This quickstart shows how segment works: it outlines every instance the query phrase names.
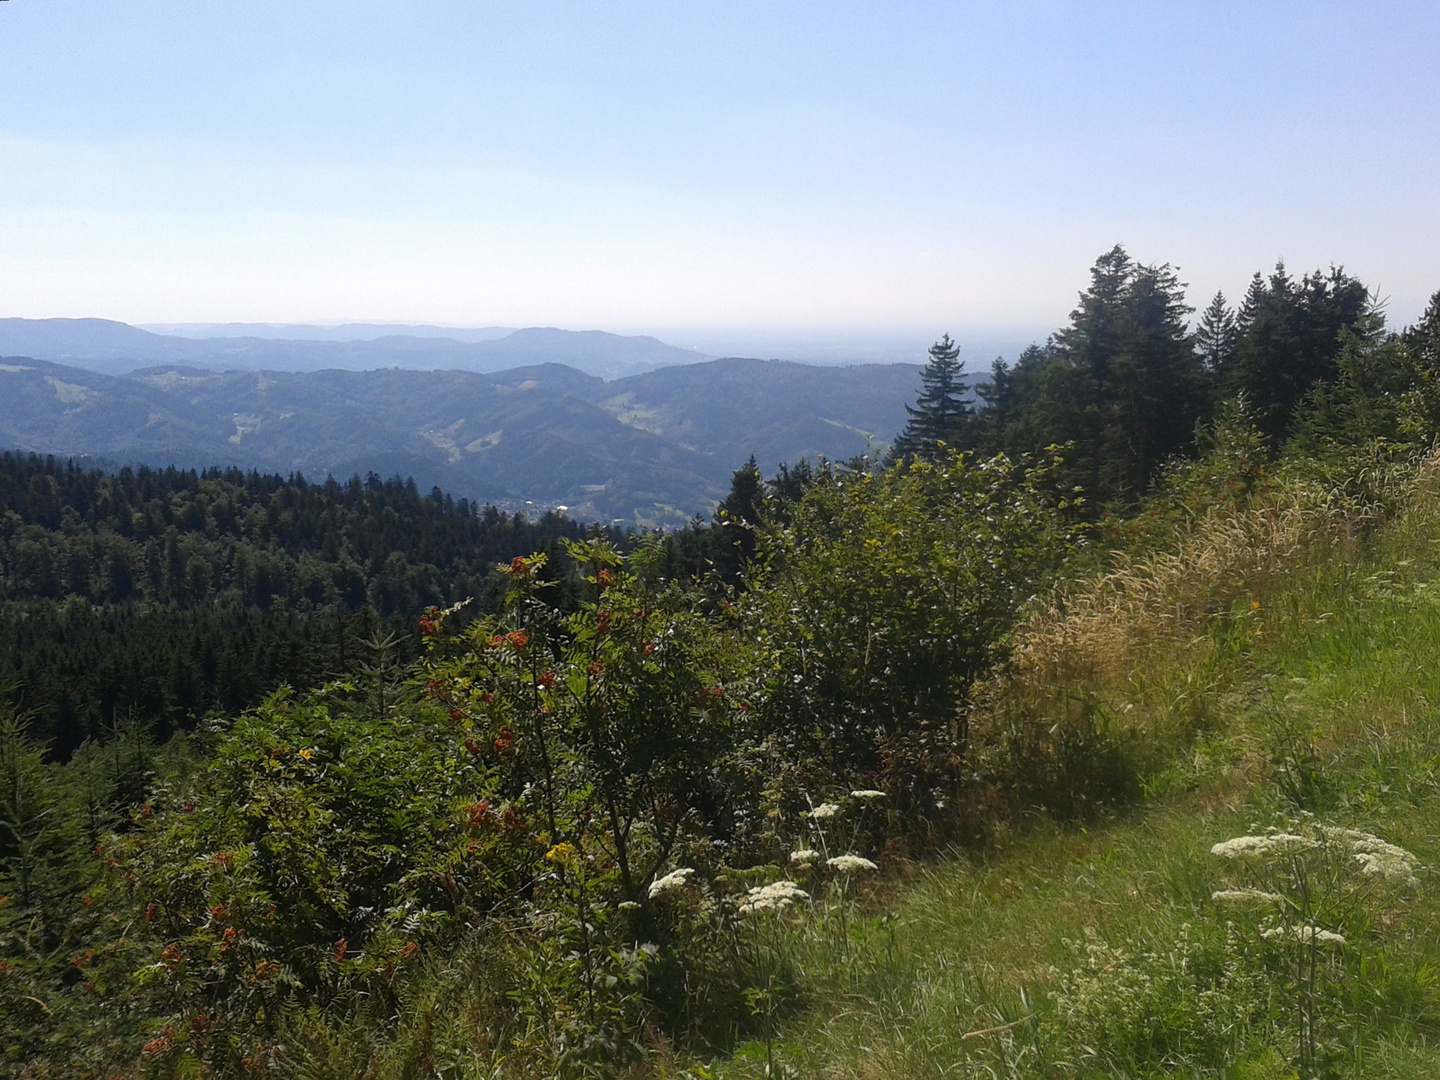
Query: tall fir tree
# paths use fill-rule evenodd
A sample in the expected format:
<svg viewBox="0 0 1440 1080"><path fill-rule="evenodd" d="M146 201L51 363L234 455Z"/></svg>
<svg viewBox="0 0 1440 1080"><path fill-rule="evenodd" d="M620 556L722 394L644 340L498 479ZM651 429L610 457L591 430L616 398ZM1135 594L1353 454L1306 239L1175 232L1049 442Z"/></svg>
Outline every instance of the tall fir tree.
<svg viewBox="0 0 1440 1080"><path fill-rule="evenodd" d="M1402 337L1406 345L1418 363L1440 375L1440 291L1436 291L1432 296L1419 322L1403 331Z"/></svg>
<svg viewBox="0 0 1440 1080"><path fill-rule="evenodd" d="M756 550L756 528L762 521L764 501L764 484L756 458L752 455L744 465L732 474L730 491L718 507L714 518L719 534L719 542L715 557L716 570L727 584L738 584L745 568L753 558Z"/></svg>
<svg viewBox="0 0 1440 1080"><path fill-rule="evenodd" d="M1030 346L1010 369L998 369L980 393L995 416L982 414L977 425L986 435L986 448L1014 453L1039 451L1052 444L1069 444L1066 480L1082 487L1093 500L1129 503L1142 496L1163 461L1190 450L1196 420L1208 413L1209 397L1205 374L1188 331L1184 287L1170 265L1139 265L1119 245L1099 257L1091 271L1091 286L1082 293L1068 325L1042 346Z"/></svg>
<svg viewBox="0 0 1440 1080"><path fill-rule="evenodd" d="M1253 410L1258 428L1276 443L1290 435L1295 409L1311 389L1336 381L1344 331L1364 333L1376 308L1365 286L1336 266L1327 273L1317 270L1297 282L1281 262L1268 278L1255 274L1239 313L1235 360L1219 388L1224 397L1244 393Z"/></svg>
<svg viewBox="0 0 1440 1080"><path fill-rule="evenodd" d="M1217 291L1211 302L1202 314L1195 332L1196 347L1203 361L1206 372L1213 379L1224 379L1234 364L1239 337L1237 318L1221 291Z"/></svg>
<svg viewBox="0 0 1440 1080"><path fill-rule="evenodd" d="M920 374L922 387L914 406L905 406L910 418L896 442L892 457L930 459L937 455L939 443L943 442L952 447L968 448L973 410L964 395L963 364L959 359L960 347L946 334L929 349L929 361Z"/></svg>

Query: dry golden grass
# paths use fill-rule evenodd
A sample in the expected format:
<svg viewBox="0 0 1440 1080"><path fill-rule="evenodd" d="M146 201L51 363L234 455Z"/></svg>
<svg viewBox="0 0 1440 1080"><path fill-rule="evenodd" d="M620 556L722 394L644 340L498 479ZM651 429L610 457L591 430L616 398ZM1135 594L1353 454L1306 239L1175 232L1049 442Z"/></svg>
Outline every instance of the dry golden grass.
<svg viewBox="0 0 1440 1080"><path fill-rule="evenodd" d="M1114 552L1104 572L1064 583L1035 606L1014 634L1009 664L972 689L969 723L975 760L1005 787L1052 786L1066 754L1091 753L1108 740L1127 740L1132 763L1142 774L1168 759L1223 712L1234 719L1235 703L1224 700L1244 679L1243 653L1278 628L1306 621L1305 611L1330 593L1332 575L1353 566L1362 542L1399 507L1414 506L1417 493L1440 482L1440 457L1418 463L1375 460L1371 468L1351 471L1348 484L1337 484L1324 475L1286 477L1244 506L1222 502L1193 517L1169 545L1136 555ZM1087 793L1086 798L1124 798L1123 790Z"/></svg>
<svg viewBox="0 0 1440 1080"><path fill-rule="evenodd" d="M1114 567L1098 577L1060 590L1031 614L1019 631L1006 679L1011 682L1102 683L1117 681L1158 644L1187 637L1208 620L1242 600L1266 595L1269 584L1302 563L1330 550L1368 516L1367 510L1306 490L1288 492L1284 502L1241 510L1220 510L1206 514L1174 550L1140 557L1116 556Z"/></svg>
<svg viewBox="0 0 1440 1080"><path fill-rule="evenodd" d="M1338 552L1348 553L1362 535L1386 516L1386 507L1408 503L1411 492L1440 474L1440 462L1433 458L1418 466L1377 466L1360 496L1317 481L1280 483L1266 499L1241 508L1221 504L1198 516L1169 549L1135 556L1115 552L1105 573L1065 584L1033 609L1016 632L1009 665L979 696L983 700L1026 693L1028 687L1101 687L1119 685L1156 650L1186 642L1216 616L1227 614L1244 602L1263 603L1276 582L1293 583L1298 568L1324 562Z"/></svg>

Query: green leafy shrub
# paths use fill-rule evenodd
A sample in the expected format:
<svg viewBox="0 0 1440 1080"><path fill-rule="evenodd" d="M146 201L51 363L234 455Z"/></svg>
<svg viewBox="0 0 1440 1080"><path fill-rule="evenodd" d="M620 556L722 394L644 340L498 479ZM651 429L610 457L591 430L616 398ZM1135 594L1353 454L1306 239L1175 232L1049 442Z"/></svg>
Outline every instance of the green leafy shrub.
<svg viewBox="0 0 1440 1080"><path fill-rule="evenodd" d="M813 789L842 778L887 790L896 808L910 815L929 815L952 797L967 739L958 708L970 684L1002 655L1004 637L1045 576L1057 569L1071 535L1064 502L1049 495L1048 482L1057 462L1017 463L1000 456L981 462L951 451L937 461L895 466L881 473L822 471L792 507L785 523L762 531L751 590L743 600L742 626L757 648L756 667L764 674L763 729L782 743L784 758L807 769L795 783Z"/></svg>
<svg viewBox="0 0 1440 1080"><path fill-rule="evenodd" d="M456 752L448 719L439 707L409 699L377 714L336 685L305 699L282 690L219 737L212 758L193 783L157 792L112 844L113 889L138 911L155 951L135 975L163 1017L146 1057L174 1064L193 1057L214 1067L257 1059L280 1008L297 998L318 1004L359 995L384 995L423 944L438 937L448 941L500 885L491 869L467 852L463 805L480 779L468 756Z"/></svg>

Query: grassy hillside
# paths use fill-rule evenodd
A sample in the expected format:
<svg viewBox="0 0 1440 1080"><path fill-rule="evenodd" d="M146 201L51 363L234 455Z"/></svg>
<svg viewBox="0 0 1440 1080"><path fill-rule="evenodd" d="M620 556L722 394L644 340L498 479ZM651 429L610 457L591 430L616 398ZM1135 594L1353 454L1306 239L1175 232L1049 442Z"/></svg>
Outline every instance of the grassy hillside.
<svg viewBox="0 0 1440 1080"><path fill-rule="evenodd" d="M1128 560L1035 615L1020 636L1016 665L988 686L972 723L1010 756L993 766L1082 812L1081 825L1057 826L1049 816L1011 815L977 854L910 869L895 885L875 889L846 926L837 900L794 927L787 947L807 1011L777 1028L772 1074L830 1078L1144 1076L1288 1077L1298 1075L1413 1078L1440 1075L1440 897L1432 871L1407 887L1364 873L1341 843L1330 881L1313 883L1334 905L1317 919L1347 941L1319 948L1314 980L1297 983L1291 965L1309 950L1258 932L1284 920L1276 911L1230 907L1211 894L1241 884L1238 864L1210 853L1216 843L1276 826L1307 837L1326 825L1366 831L1411 851L1425 867L1440 867L1440 720L1432 703L1440 699L1440 473L1431 465L1382 494L1397 516L1371 535L1378 502L1347 499L1317 484L1291 480L1244 510L1214 509L1169 552ZM755 1041L732 1060L689 1068L692 1076L757 1077L766 1074L766 1046ZM1133 786L1133 808L1084 811L1083 798ZM1288 894L1299 859L1271 868L1267 890ZM1015 743L1021 717L1046 734L1048 752ZM1300 1027L1313 1012L1314 1050L1307 1053Z"/></svg>

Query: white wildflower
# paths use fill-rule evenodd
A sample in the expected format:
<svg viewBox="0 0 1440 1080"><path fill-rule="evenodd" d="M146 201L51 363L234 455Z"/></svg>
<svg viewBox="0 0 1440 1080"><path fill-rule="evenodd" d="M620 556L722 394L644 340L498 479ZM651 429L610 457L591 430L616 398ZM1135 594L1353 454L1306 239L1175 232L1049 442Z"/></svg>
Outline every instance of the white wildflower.
<svg viewBox="0 0 1440 1080"><path fill-rule="evenodd" d="M654 881L649 887L648 895L651 900L667 893L684 889L688 885L695 872L692 868L680 868Z"/></svg>
<svg viewBox="0 0 1440 1080"><path fill-rule="evenodd" d="M1314 850L1320 846L1317 841L1309 837L1280 832L1259 836L1254 835L1237 837L1215 844L1211 849L1211 854L1221 858L1238 859L1264 858L1289 855Z"/></svg>
<svg viewBox="0 0 1440 1080"><path fill-rule="evenodd" d="M791 852L789 856L789 861L794 864L804 867L809 867L819 860L820 856L820 852L807 848L803 848Z"/></svg>
<svg viewBox="0 0 1440 1080"><path fill-rule="evenodd" d="M1269 842L1269 853L1280 856L1312 851L1320 847L1317 841L1311 837L1283 832L1270 832L1265 839Z"/></svg>
<svg viewBox="0 0 1440 1080"><path fill-rule="evenodd" d="M1423 868L1417 857L1407 850L1384 840L1373 834L1356 830L1327 827L1323 827L1321 831L1328 839L1346 841L1363 873L1382 877L1387 881L1414 887L1419 885L1417 874Z"/></svg>
<svg viewBox="0 0 1440 1080"><path fill-rule="evenodd" d="M1284 899L1283 895L1252 888L1220 890L1212 893L1212 900L1219 903L1242 907L1282 903Z"/></svg>
<svg viewBox="0 0 1440 1080"><path fill-rule="evenodd" d="M869 802L888 797L886 792L874 789L860 789L851 791L851 797L865 802Z"/></svg>
<svg viewBox="0 0 1440 1080"><path fill-rule="evenodd" d="M813 808L808 814L812 819L819 820L827 820L835 817L839 812L840 808L837 804L831 803L823 803Z"/></svg>
<svg viewBox="0 0 1440 1080"><path fill-rule="evenodd" d="M634 901L622 901L618 906L619 911L631 911L638 910L641 905Z"/></svg>
<svg viewBox="0 0 1440 1080"><path fill-rule="evenodd" d="M751 887L738 909L741 915L756 914L771 911L783 911L794 903L810 900L810 895L793 881L783 880L761 887Z"/></svg>
<svg viewBox="0 0 1440 1080"><path fill-rule="evenodd" d="M827 865L844 875L860 871L872 872L878 870L878 865L868 859L851 854L847 854L827 859Z"/></svg>
<svg viewBox="0 0 1440 1080"><path fill-rule="evenodd" d="M1317 831L1325 838L1331 840L1340 840L1358 844L1372 842L1384 843L1372 834L1356 830L1327 826L1320 826Z"/></svg>
<svg viewBox="0 0 1440 1080"><path fill-rule="evenodd" d="M1307 944L1312 942L1342 946L1346 945L1346 940L1342 935L1316 927L1301 925L1265 928L1260 931L1261 937L1267 940L1292 940Z"/></svg>
<svg viewBox="0 0 1440 1080"><path fill-rule="evenodd" d="M1243 858L1260 854L1264 849L1266 837L1250 835L1233 838L1229 840L1217 843L1211 847L1211 854L1218 857L1227 858Z"/></svg>
<svg viewBox="0 0 1440 1080"><path fill-rule="evenodd" d="M1355 861L1360 864L1363 873L1380 876L1389 882L1403 884L1412 888L1418 887L1420 883L1416 873L1420 866L1417 859L1410 852L1396 848L1394 852L1358 851L1354 854Z"/></svg>

